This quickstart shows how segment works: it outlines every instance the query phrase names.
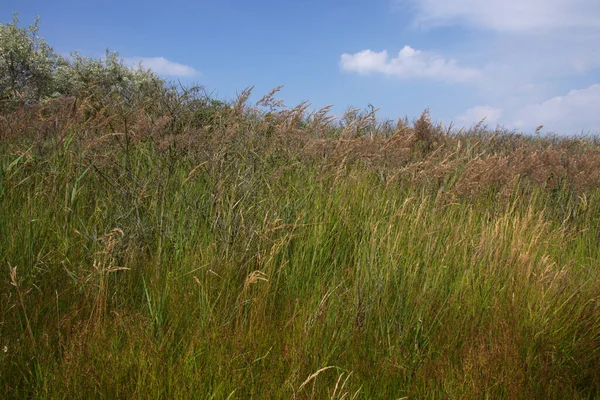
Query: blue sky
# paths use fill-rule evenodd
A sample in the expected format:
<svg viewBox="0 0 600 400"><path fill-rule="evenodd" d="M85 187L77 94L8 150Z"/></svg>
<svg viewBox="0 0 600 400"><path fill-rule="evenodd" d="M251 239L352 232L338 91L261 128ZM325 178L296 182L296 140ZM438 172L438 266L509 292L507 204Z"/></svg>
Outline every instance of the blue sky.
<svg viewBox="0 0 600 400"><path fill-rule="evenodd" d="M469 126L486 117L486 124L531 132L540 124L545 130L565 134L600 132L600 0L263 0L259 1L217 0L125 1L3 0L0 6L0 21L9 22L17 11L23 26L32 22L35 15L41 16L40 33L57 52L65 54L77 49L83 55L101 57L106 48L115 50L131 64L140 61L168 79L178 79L187 84L199 83L222 99L232 99L244 88L254 85L256 95L262 95L279 85L285 85L280 95L289 107L308 99L315 108L334 103L333 113L341 115L348 106L365 107L370 104L381 108L379 115L385 118L416 117L428 106L435 120Z"/></svg>

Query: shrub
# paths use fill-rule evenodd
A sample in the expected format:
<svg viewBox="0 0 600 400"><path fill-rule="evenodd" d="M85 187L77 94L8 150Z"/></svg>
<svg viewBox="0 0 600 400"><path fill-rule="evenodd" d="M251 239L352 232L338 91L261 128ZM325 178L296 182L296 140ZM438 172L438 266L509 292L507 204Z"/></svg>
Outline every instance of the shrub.
<svg viewBox="0 0 600 400"><path fill-rule="evenodd" d="M34 24L26 28L18 28L19 19L15 13L12 23L0 24L0 100L5 107L21 104L28 104L37 102L42 98L50 94L52 90L53 76L60 58L53 51L43 38L38 35L39 17L35 20Z"/></svg>
<svg viewBox="0 0 600 400"><path fill-rule="evenodd" d="M140 64L135 70L126 65L116 52L107 51L105 58L99 59L84 57L75 52L68 59L55 54L53 50L38 33L39 17L29 28L20 28L17 14L15 14L12 23L0 24L0 98L5 108L14 109L15 106L36 104L52 98L58 98L67 96L92 98L104 102L110 100L123 102L129 105L138 104L149 99L154 99L162 93L165 82L148 69L143 69Z"/></svg>
<svg viewBox="0 0 600 400"><path fill-rule="evenodd" d="M98 99L106 99L121 100L129 104L138 103L145 98L151 97L159 93L164 85L164 81L151 71L140 67L134 70L128 67L119 56L117 52L106 51L106 58L98 59L84 57L75 52L71 54L70 60L61 59L55 70L53 78L53 97L72 96L78 97L91 95Z"/></svg>

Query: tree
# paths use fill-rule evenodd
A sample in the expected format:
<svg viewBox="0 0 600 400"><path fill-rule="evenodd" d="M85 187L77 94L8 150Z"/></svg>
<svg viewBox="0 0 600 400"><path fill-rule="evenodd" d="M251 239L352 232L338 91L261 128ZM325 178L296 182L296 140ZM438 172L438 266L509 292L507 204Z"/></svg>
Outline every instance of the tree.
<svg viewBox="0 0 600 400"><path fill-rule="evenodd" d="M42 37L38 35L39 18L36 18L35 22L27 28L18 28L18 15L14 14L12 23L0 24L0 101L9 105L34 103L51 93L53 84L53 75L60 59Z"/></svg>
<svg viewBox="0 0 600 400"><path fill-rule="evenodd" d="M116 101L126 105L130 105L154 99L161 94L164 88L164 81L148 69L144 69L139 65L135 70L126 65L116 52L107 51L105 58L98 59L81 56L74 51L68 59L55 54L53 50L38 33L39 17L29 28L19 28L18 14L14 14L12 23L0 24L0 108L13 108L18 105L29 105L65 96L93 98L101 102Z"/></svg>

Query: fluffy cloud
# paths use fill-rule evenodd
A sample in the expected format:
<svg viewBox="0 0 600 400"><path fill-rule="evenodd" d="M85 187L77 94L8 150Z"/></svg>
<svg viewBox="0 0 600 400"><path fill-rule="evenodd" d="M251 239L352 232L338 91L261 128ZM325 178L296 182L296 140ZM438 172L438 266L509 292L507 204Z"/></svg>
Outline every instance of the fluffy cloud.
<svg viewBox="0 0 600 400"><path fill-rule="evenodd" d="M478 36L472 43L473 47L463 57L467 60L470 53L482 58L478 65L486 65L481 70L481 78L477 82L478 102L499 105L504 110L485 107L474 107L457 119L465 123L475 122L485 115L487 122L502 122L509 128L532 133L538 125L544 125L544 131L565 134L578 133L582 131L600 133L600 118L597 105L600 101L600 85L594 85L582 90L574 90L566 94L557 90L570 84L574 86L584 76L591 77L600 67L600 54L595 50L600 39L600 1L592 0L397 0L400 4L408 5L414 13L413 22L418 26L432 28L443 26L457 26ZM476 31L487 31L486 35Z"/></svg>
<svg viewBox="0 0 600 400"><path fill-rule="evenodd" d="M545 32L553 29L570 28L600 28L600 8L598 0L451 0L399 0L400 4L410 6L416 10L417 14L416 22L422 25L428 26L462 24L503 32Z"/></svg>
<svg viewBox="0 0 600 400"><path fill-rule="evenodd" d="M485 119L485 122L490 123L497 123L501 118L503 113L503 109L489 106L477 106L467 110L463 115L457 117L457 120L466 125L476 124L480 122Z"/></svg>
<svg viewBox="0 0 600 400"><path fill-rule="evenodd" d="M480 70L459 66L455 60L447 60L440 56L413 49L409 46L405 46L395 58L390 58L386 50L379 52L375 52L369 49L353 54L343 53L339 64L343 70L363 74L376 73L401 78L419 78L437 80L448 82L470 82L478 79L480 75Z"/></svg>
<svg viewBox="0 0 600 400"><path fill-rule="evenodd" d="M578 133L582 131L600 133L600 114L597 106L600 102L600 84L565 93L564 87L574 88L582 82L597 82L597 74L600 69L600 53L595 50L600 40L600 2L596 0L394 0L408 8L415 26L430 29L412 31L435 43L447 30L435 32L438 27L457 27L465 39L451 44L452 58L416 50L406 45L398 55L388 55L387 51L366 50L353 54L342 54L340 62L340 69L360 74L377 74L404 79L426 79L447 82L470 83L471 105L480 104L454 119L466 125L477 123L484 118L487 124L501 123L510 128L532 133L538 125L544 125L543 131L564 134ZM472 64L479 68L464 67ZM450 98L449 93L443 92L445 97Z"/></svg>
<svg viewBox="0 0 600 400"><path fill-rule="evenodd" d="M154 72L160 75L167 76L189 77L198 76L200 73L192 67L185 65L169 61L163 57L135 57L133 58L126 58L125 62L133 67L141 64L145 68L149 68Z"/></svg>
<svg viewBox="0 0 600 400"><path fill-rule="evenodd" d="M600 103L600 84L596 84L584 89L570 91L566 96L557 96L541 103L527 105L521 109L516 113L516 117L512 125L517 128L526 131L534 130L537 125L544 125L543 131L570 134L575 134L585 132L600 133L600 114L597 107Z"/></svg>

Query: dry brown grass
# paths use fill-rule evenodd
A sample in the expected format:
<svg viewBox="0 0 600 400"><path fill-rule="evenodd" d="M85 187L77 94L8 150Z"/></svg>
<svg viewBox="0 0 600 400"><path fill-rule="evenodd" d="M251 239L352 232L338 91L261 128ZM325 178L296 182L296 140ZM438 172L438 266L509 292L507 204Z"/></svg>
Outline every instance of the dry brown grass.
<svg viewBox="0 0 600 400"><path fill-rule="evenodd" d="M245 90L230 106L205 111L211 115L200 122L195 116L195 102L205 101L188 93L167 96L152 103L130 110L119 104L94 103L92 99L58 99L4 116L0 122L0 138L8 142L17 137L28 137L31 145L48 142L41 139L51 138L54 143L61 143L69 134L86 149L86 156L98 163L103 159L102 155L116 145L122 148L144 141L153 141L162 151L193 152L212 165L221 165L240 153L287 154L291 162L312 163L338 177L356 165L371 170L386 184L413 182L443 189L448 198L475 196L491 188L509 196L523 180L551 190L565 184L579 194L600 187L600 147L594 139L532 138L499 131L493 132L477 127L470 131L453 132L433 123L427 109L412 125L400 118L395 125L388 121L377 121L374 108L364 112L357 109L348 110L340 122L328 115L331 105L309 113L307 102L287 110L275 96L280 88L276 88L253 105L247 103L252 89Z"/></svg>

